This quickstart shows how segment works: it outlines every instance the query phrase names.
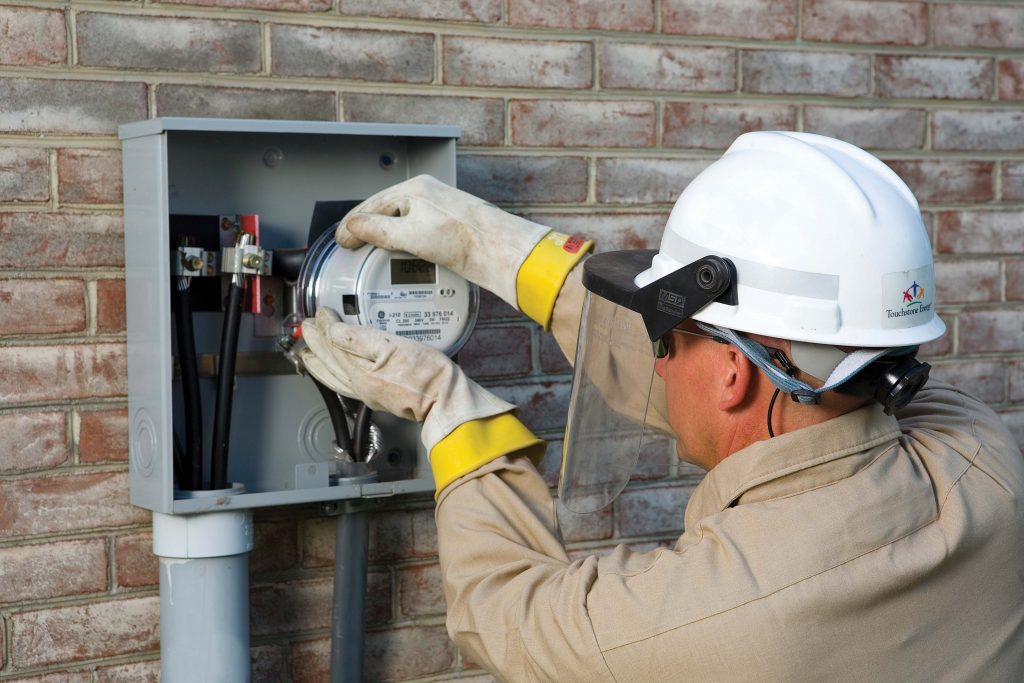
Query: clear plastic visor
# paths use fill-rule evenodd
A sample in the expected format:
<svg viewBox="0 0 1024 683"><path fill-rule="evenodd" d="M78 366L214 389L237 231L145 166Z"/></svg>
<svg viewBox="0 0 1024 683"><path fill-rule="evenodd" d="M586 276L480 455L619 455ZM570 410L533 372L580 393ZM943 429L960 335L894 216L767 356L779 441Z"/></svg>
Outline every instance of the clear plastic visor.
<svg viewBox="0 0 1024 683"><path fill-rule="evenodd" d="M664 437L653 434L645 441L645 426L651 395L656 357L640 315L588 292L584 304L575 362L575 374L570 400L558 497L571 512L584 513L600 510L614 500L628 482L646 443L664 455L666 442Z"/></svg>

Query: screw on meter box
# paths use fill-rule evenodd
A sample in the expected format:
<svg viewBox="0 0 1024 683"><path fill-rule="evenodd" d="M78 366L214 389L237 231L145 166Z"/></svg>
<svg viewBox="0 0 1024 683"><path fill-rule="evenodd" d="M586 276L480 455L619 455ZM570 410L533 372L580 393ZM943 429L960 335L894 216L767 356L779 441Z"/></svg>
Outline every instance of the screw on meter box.
<svg viewBox="0 0 1024 683"><path fill-rule="evenodd" d="M445 268L402 252L393 252L366 245L354 250L343 249L334 242L334 229L324 232L309 249L299 274L298 285L303 317L312 317L321 305L335 310L345 322L370 326L425 344L451 355L455 354L471 334L478 313L479 291L476 286Z"/></svg>

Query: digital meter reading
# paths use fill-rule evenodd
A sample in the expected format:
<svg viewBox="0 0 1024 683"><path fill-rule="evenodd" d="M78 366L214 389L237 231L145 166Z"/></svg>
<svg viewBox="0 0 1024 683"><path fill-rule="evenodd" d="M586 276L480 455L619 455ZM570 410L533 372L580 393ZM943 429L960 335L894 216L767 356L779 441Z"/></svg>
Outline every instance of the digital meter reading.
<svg viewBox="0 0 1024 683"><path fill-rule="evenodd" d="M437 274L436 265L427 261L419 259L390 259L390 265L391 285L436 284L437 280Z"/></svg>

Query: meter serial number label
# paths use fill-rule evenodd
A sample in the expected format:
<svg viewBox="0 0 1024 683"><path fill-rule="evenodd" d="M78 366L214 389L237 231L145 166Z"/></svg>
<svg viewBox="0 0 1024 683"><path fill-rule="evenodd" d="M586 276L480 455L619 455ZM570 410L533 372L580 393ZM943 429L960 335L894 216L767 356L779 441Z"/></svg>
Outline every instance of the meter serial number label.
<svg viewBox="0 0 1024 683"><path fill-rule="evenodd" d="M432 300L436 292L432 289L393 289L391 290L379 290L367 292L367 296L371 302L394 301L403 301Z"/></svg>
<svg viewBox="0 0 1024 683"><path fill-rule="evenodd" d="M425 309L412 306L410 300L406 299L404 306L402 300L396 301L377 302L372 308L370 318L372 324L379 329L410 339L421 342L440 342L451 335L453 328L459 324L460 318L455 309Z"/></svg>

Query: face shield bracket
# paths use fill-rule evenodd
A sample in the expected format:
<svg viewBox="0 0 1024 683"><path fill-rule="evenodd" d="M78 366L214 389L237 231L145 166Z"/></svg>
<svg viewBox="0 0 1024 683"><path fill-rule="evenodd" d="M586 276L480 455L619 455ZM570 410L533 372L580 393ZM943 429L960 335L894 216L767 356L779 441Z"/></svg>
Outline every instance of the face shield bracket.
<svg viewBox="0 0 1024 683"><path fill-rule="evenodd" d="M585 288L594 294L640 314L651 342L659 339L680 323L713 301L730 305L737 305L735 267L729 259L710 255L686 265L643 287L638 287L634 281L635 276L650 266L656 250L632 250L596 254L585 261L582 282Z"/></svg>

